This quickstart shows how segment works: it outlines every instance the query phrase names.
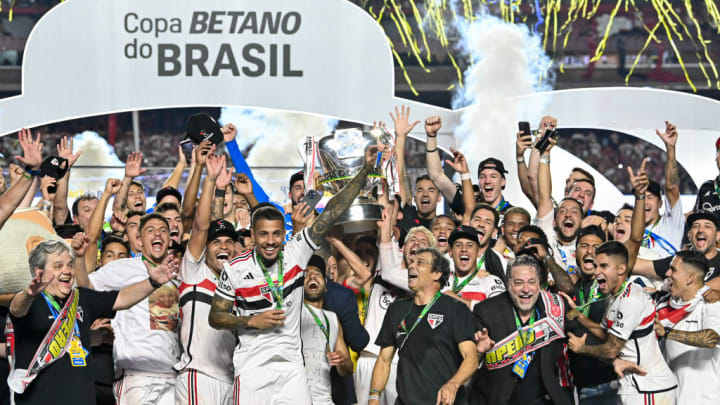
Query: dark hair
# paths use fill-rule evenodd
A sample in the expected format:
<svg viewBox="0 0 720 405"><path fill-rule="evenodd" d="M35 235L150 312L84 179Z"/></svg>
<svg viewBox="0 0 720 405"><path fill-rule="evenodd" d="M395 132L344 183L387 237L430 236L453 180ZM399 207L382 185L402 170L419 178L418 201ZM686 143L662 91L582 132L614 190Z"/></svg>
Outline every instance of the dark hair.
<svg viewBox="0 0 720 405"><path fill-rule="evenodd" d="M415 184L416 185L417 185L419 181L426 180L433 182L434 185L435 183L432 179L428 174L423 174L423 175L416 177Z"/></svg>
<svg viewBox="0 0 720 405"><path fill-rule="evenodd" d="M599 256L600 254L604 254L609 256L620 257L622 260L623 264L628 265L629 256L628 251L624 244L617 241L608 241L599 246L595 251L595 257Z"/></svg>
<svg viewBox="0 0 720 405"><path fill-rule="evenodd" d="M511 279L512 269L519 266L529 266L534 268L538 277L539 282L543 282L543 269L540 263L533 255L525 254L519 254L516 258L508 262L506 272L506 277L508 281Z"/></svg>
<svg viewBox="0 0 720 405"><path fill-rule="evenodd" d="M586 170L579 167L574 167L571 171L572 174L572 172L576 172L580 173L588 179L585 180L589 180L589 181L595 188L595 184L594 177L591 173Z"/></svg>
<svg viewBox="0 0 720 405"><path fill-rule="evenodd" d="M577 234L576 247L580 242L583 237L588 235L592 235L596 236L600 238L602 242L606 242L606 237L605 233L600 226L596 225L590 225L580 229Z"/></svg>
<svg viewBox="0 0 720 405"><path fill-rule="evenodd" d="M483 210L487 210L493 213L494 221L494 227L498 229L499 221L499 213L490 205L486 203L478 203L474 208L471 214L471 218L474 217L475 213L480 210L483 209Z"/></svg>
<svg viewBox="0 0 720 405"><path fill-rule="evenodd" d="M449 278L450 272L450 267L449 262L445 256L441 252L434 248L421 248L415 253L416 257L421 253L427 252L431 254L433 258L432 265L431 263L432 272L439 272L442 274L440 279L438 281L441 290L445 286Z"/></svg>
<svg viewBox="0 0 720 405"><path fill-rule="evenodd" d="M676 253L676 257L682 259L683 263L688 265L701 274L703 276L699 280L704 283L704 278L709 270L709 265L707 260L704 254L698 251L692 250L683 250Z"/></svg>
<svg viewBox="0 0 720 405"><path fill-rule="evenodd" d="M617 211L618 215L620 211L625 210L634 210L634 206L630 204L626 203Z"/></svg>
<svg viewBox="0 0 720 405"><path fill-rule="evenodd" d="M129 211L126 217L127 220L135 216L142 216L146 215L146 213L142 211L134 210L136 211Z"/></svg>
<svg viewBox="0 0 720 405"><path fill-rule="evenodd" d="M130 248L128 242L121 238L113 235L109 235L102 239L101 246L101 254L105 252L106 248L111 244L113 243L117 243L123 245L126 249L128 253L130 252Z"/></svg>
<svg viewBox="0 0 720 405"><path fill-rule="evenodd" d="M145 188L143 184L139 181L137 180L133 180L132 182L131 180L130 186L135 185L139 187L143 190L143 194L145 192Z"/></svg>
<svg viewBox="0 0 720 405"><path fill-rule="evenodd" d="M169 202L166 202L159 205L155 208L154 212L161 214L168 211L174 210L180 213L180 208L177 204Z"/></svg>
<svg viewBox="0 0 720 405"><path fill-rule="evenodd" d="M609 224L615 221L615 215L611 212L607 210L602 210L604 211L592 211L592 215L601 217L602 218Z"/></svg>
<svg viewBox="0 0 720 405"><path fill-rule="evenodd" d="M581 217L584 216L583 208L583 204L581 202L574 198L570 197L566 197L562 199L558 202L558 203L554 210L553 215L554 219L557 215L558 210L564 201L569 200L575 202L579 206L581 214Z"/></svg>
<svg viewBox="0 0 720 405"><path fill-rule="evenodd" d="M520 214L526 217L527 222L530 223L532 218L529 212L523 208L521 207L515 206L506 210L504 214L504 218L512 214Z"/></svg>
<svg viewBox="0 0 720 405"><path fill-rule="evenodd" d="M355 245L359 244L360 243L364 243L369 244L373 246L377 246L377 241L375 237L368 235L360 235L355 241Z"/></svg>
<svg viewBox="0 0 720 405"><path fill-rule="evenodd" d="M445 218L450 219L453 224L453 226L454 228L457 224L454 218L446 214L440 214L433 218L429 226L429 228L432 228L437 221L442 218Z"/></svg>
<svg viewBox="0 0 720 405"><path fill-rule="evenodd" d="M97 196L93 194L89 193L84 193L73 202L72 209L72 215L75 217L79 215L78 207L80 202L83 201L99 200Z"/></svg>
<svg viewBox="0 0 720 405"><path fill-rule="evenodd" d="M524 226L520 228L518 232L518 236L523 233L525 232L529 232L536 233L540 238L546 242L548 241L548 239L546 233L539 227L535 225L530 224Z"/></svg>
<svg viewBox="0 0 720 405"><path fill-rule="evenodd" d="M169 227L168 221L161 215L157 213L153 212L153 213L143 215L140 220L139 227L140 232L150 220L155 219L161 220L165 225Z"/></svg>
<svg viewBox="0 0 720 405"><path fill-rule="evenodd" d="M278 220L284 223L284 216L273 204L265 202L257 205L252 209L250 214L251 218L251 227L254 228L257 221L261 220L267 220L269 221Z"/></svg>

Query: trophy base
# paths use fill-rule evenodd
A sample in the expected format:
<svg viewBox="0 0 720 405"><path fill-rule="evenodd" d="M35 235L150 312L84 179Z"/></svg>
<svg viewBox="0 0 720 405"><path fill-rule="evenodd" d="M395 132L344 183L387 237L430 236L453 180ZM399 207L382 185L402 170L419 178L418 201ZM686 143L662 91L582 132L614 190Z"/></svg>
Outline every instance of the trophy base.
<svg viewBox="0 0 720 405"><path fill-rule="evenodd" d="M335 223L337 225L342 225L345 234L352 234L376 230L377 226L376 222L382 219L383 206L379 204L363 202L359 203L354 203L345 211L341 214Z"/></svg>

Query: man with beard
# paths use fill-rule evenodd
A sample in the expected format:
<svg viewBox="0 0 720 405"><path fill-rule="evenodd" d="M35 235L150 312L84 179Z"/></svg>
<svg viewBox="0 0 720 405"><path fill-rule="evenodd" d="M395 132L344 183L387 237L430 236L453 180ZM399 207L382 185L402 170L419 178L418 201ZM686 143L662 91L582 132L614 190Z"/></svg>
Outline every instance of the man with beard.
<svg viewBox="0 0 720 405"><path fill-rule="evenodd" d="M285 226L288 231L288 240L292 233L292 221L291 219L293 211L295 207L305 195L304 175L304 171L298 171L291 176L289 182L289 188L288 197L290 198L290 202L284 205L283 208L285 215Z"/></svg>
<svg viewBox="0 0 720 405"><path fill-rule="evenodd" d="M646 231L643 246L654 251L662 257L672 256L681 247L684 229L685 216L683 214L679 188L679 166L675 158L678 133L674 125L666 121L665 133L655 130L663 141L667 152L667 161L665 171L665 196L663 197L661 186L652 180L646 193L645 206L645 212ZM664 206L664 214L660 216L660 208Z"/></svg>
<svg viewBox="0 0 720 405"><path fill-rule="evenodd" d="M343 330L335 313L327 310L323 309L324 296L327 292L325 282L325 261L320 257L314 254L308 262L304 284L304 299L301 320L302 351L308 378L308 383L313 405L332 405L331 384L331 368L335 367L339 375L343 376L352 374L353 366L348 350L343 337Z"/></svg>
<svg viewBox="0 0 720 405"><path fill-rule="evenodd" d="M397 383L398 395L397 404L467 404L467 397L463 386L478 366L478 360L472 340L471 314L464 304L441 293L441 289L447 282L449 275L449 263L437 249L421 249L412 257L408 271L408 286L414 293L413 299L396 301L389 308L376 342L382 349L374 367L368 405L378 405L381 393L386 388L392 360L397 351L399 358ZM433 367L423 367L427 364Z"/></svg>
<svg viewBox="0 0 720 405"><path fill-rule="evenodd" d="M548 241L553 251L554 260L570 274L575 273L576 269L575 249L577 234L580 228L582 217L582 205L577 200L570 198L566 198L561 200L553 215L552 204L549 200L541 199L541 203L539 207L536 219L536 223L548 236Z"/></svg>
<svg viewBox="0 0 720 405"><path fill-rule="evenodd" d="M162 203L156 207L154 211L164 217L167 221L169 225L169 233L170 239L182 245L184 232L182 219L179 206L172 203Z"/></svg>
<svg viewBox="0 0 720 405"><path fill-rule="evenodd" d="M538 261L530 255L520 255L508 264L507 292L486 300L475 306L473 311L477 333L475 337L477 350L484 358L484 363L472 379L470 399L472 404L545 404L568 405L573 404L571 394L560 385L558 362L563 356L564 346L565 310L562 300L556 295L540 289L541 273Z"/></svg>
<svg viewBox="0 0 720 405"><path fill-rule="evenodd" d="M680 251L675 256L667 276L670 281L670 295L658 304L657 319L654 328L659 337L665 337L665 358L678 381L678 388L675 399L680 404L715 404L720 397L720 360L720 303L707 303L702 295L709 288L704 285L704 278L708 270L707 261L702 253L695 251Z"/></svg>
<svg viewBox="0 0 720 405"><path fill-rule="evenodd" d="M695 204L694 205L694 211L706 211L715 214L720 221L720 193L716 190L720 190L720 175L715 178L716 179L707 180L699 187ZM720 138L718 138L715 143L716 151L716 166L720 171Z"/></svg>
<svg viewBox="0 0 720 405"><path fill-rule="evenodd" d="M147 299L129 309L118 312L112 324L115 337L114 346L114 356L117 376L122 376L115 383L115 397L118 404L169 404L174 402L175 371L173 367L178 360L181 352L177 331L173 328L158 329L153 327L154 323L150 313L151 302L158 302L163 293L161 289L162 285L156 285L156 291ZM148 268L160 265L166 261L169 242L169 227L167 221L160 214L147 214L141 218L138 228L143 253L133 258L116 260L89 275L89 287L101 291L116 291L147 278ZM164 285L175 290L175 283L165 283ZM177 302L176 292L172 301ZM177 312L172 316L177 317Z"/></svg>
<svg viewBox="0 0 720 405"><path fill-rule="evenodd" d="M448 239L455 226L455 220L446 214L436 216L431 223L430 228L437 242L437 249L443 253L448 253L449 249Z"/></svg>
<svg viewBox="0 0 720 405"><path fill-rule="evenodd" d="M496 276L502 280L506 280L506 276L504 270L507 262L504 257L490 247L490 243L497 230L500 216L498 212L491 206L485 203L480 203L474 207L471 212L466 206L466 213L463 219L463 224L468 225L476 230L478 238L479 244L478 258L481 258L478 264L479 268L486 271L491 274ZM469 211L472 215L466 215Z"/></svg>
<svg viewBox="0 0 720 405"><path fill-rule="evenodd" d="M493 249L502 255L507 260L514 258L514 253L517 242L517 237L520 229L525 226L530 224L531 220L531 216L526 210L521 207L512 207L505 212L500 229L502 238L497 241Z"/></svg>
<svg viewBox="0 0 720 405"><path fill-rule="evenodd" d="M604 244L596 249L595 260L596 264L595 275L599 292L607 297L607 307L600 327L589 330L604 343L597 345L587 345L587 334L579 337L569 332L568 346L573 352L612 361L618 358L635 363L640 367L647 371L647 375L629 374L620 379L619 396L623 404L655 403L666 404L674 404L676 381L672 373L663 359L657 339L653 330L655 311L654 303L642 286L628 282L629 271L628 264L628 249L620 242L612 241Z"/></svg>
<svg viewBox="0 0 720 405"><path fill-rule="evenodd" d="M288 243L284 245L284 215L272 205L262 204L255 207L251 217L251 232L255 241L255 249L242 254L225 266L216 289L209 317L210 325L215 328L237 331L239 342L235 349L233 359L235 375L235 400L244 403L260 404L283 403L311 404L299 339L301 318L302 284L304 269L314 250L318 249L335 221L351 204L362 188L368 174L375 165L377 153L384 150L385 146L373 145L366 148L363 167L349 183L331 199L313 224L296 233ZM293 222L303 223L310 209L305 203L299 203L293 211ZM279 383L268 386L267 381L276 381Z"/></svg>
<svg viewBox="0 0 720 405"><path fill-rule="evenodd" d="M225 167L225 156L219 157L209 156L205 165L207 172L193 222L193 227L181 265L180 272L182 283L179 289L179 302L182 321L180 335L183 351L180 361L174 367L178 372L174 395L176 403L215 404L231 404L233 379L232 353L236 342L236 336L230 331L213 329L208 322L211 302L223 267L236 253L234 248L236 235L233 225L227 221L221 219L210 221L211 204L216 188L216 180ZM161 204L156 211L160 211L165 204Z"/></svg>
<svg viewBox="0 0 720 405"><path fill-rule="evenodd" d="M481 241L477 231L471 227L461 225L451 233L449 241L453 264L448 282L443 288L443 292L463 302L472 310L477 303L504 292L505 288L503 281L498 277L490 274L484 270L484 256L478 263L478 257Z"/></svg>
<svg viewBox="0 0 720 405"><path fill-rule="evenodd" d="M123 178L121 187L115 198L113 205L113 212L125 213L129 211L146 211L146 203L145 192L143 184L134 179L144 173L146 169L141 168L143 156L141 152L132 152L127 158L125 168L125 174Z"/></svg>
<svg viewBox="0 0 720 405"><path fill-rule="evenodd" d="M413 197L415 204L414 206L406 200L403 200L403 206L402 210L403 218L397 225L404 231L408 231L411 227L422 226L429 229L431 222L436 217L436 210L440 195L435 183L430 179L428 175L423 175L416 178L415 187L416 189Z"/></svg>

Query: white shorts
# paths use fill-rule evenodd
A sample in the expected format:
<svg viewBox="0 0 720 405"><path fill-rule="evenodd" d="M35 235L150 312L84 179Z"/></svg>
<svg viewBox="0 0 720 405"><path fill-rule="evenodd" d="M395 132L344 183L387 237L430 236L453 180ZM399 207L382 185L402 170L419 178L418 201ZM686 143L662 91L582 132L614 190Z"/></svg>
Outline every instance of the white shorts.
<svg viewBox="0 0 720 405"><path fill-rule="evenodd" d="M676 402L675 397L677 388L667 391L658 393L648 394L636 393L638 394L623 394L619 395L620 400L623 405L675 405Z"/></svg>
<svg viewBox="0 0 720 405"><path fill-rule="evenodd" d="M278 363L267 364L260 368L252 368L246 367L240 370L240 374L235 377L233 388L233 405L264 405L311 405L311 397L306 376L304 365L288 362L276 362Z"/></svg>
<svg viewBox="0 0 720 405"><path fill-rule="evenodd" d="M377 357L363 352L358 359L357 364L356 371L354 375L354 381L356 393L357 404L367 404L373 371ZM380 397L380 405L394 405L397 398L396 378L397 364L395 362L391 363L390 372L386 386Z"/></svg>
<svg viewBox="0 0 720 405"><path fill-rule="evenodd" d="M114 381L114 394L117 405L174 405L174 396L175 376L171 376L141 372L135 373L126 371L125 375L121 379Z"/></svg>
<svg viewBox="0 0 720 405"><path fill-rule="evenodd" d="M192 369L181 372L176 379L174 399L176 405L230 405L231 403L233 384L214 378Z"/></svg>

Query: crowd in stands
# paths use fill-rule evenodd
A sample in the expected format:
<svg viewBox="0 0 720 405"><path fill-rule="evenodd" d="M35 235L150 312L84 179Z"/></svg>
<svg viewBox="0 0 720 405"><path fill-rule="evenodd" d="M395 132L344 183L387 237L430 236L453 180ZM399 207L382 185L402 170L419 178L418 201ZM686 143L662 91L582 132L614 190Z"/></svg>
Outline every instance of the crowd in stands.
<svg viewBox="0 0 720 405"><path fill-rule="evenodd" d="M485 155L477 168L470 168L462 151L454 150L446 164L462 181L455 185L443 167L436 137L443 124L440 117L411 118L410 109L403 106L391 111L393 142L368 146L341 190L322 190L321 179L298 171L288 179L288 202L272 201L237 147L238 130L230 122L221 127L208 115L194 115L188 128L194 165L180 161L148 204L149 190L139 179L147 170L146 155L129 150L122 178L109 178L100 193L68 199L68 183L81 151L73 151L73 138L44 137L22 130L15 146L4 145L18 160L0 194L0 229L30 210L51 220L58 236L28 242L27 286L0 296L3 331L0 355L10 366L6 384L0 385L0 404L115 404L655 404L716 404L720 399L720 259L718 247L720 220L720 176L701 184L695 207L682 207L677 147L687 147L675 125L666 121L657 132L665 149L651 158L665 163L659 172L648 161L649 150L593 135L591 144L624 165L617 184L628 183L635 202L615 212L594 205L597 189L592 174L577 167L567 174L550 171L557 119L545 115L537 125L536 136L522 130L515 135L516 162L506 162ZM339 223L368 182L379 173L384 176L372 194L383 215L371 219L371 230ZM412 179L408 173L408 135L417 124L425 128L424 171ZM502 192L509 182L517 182L533 206L532 213L506 199ZM330 197L322 210L315 209L315 193L308 186ZM563 198L552 199L552 187L561 187ZM440 195L449 203L447 211L438 210ZM715 159L720 170L720 138Z"/></svg>

